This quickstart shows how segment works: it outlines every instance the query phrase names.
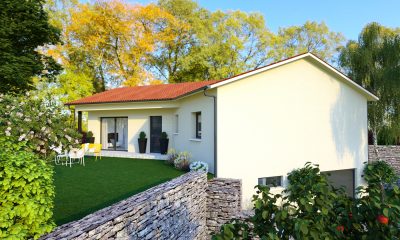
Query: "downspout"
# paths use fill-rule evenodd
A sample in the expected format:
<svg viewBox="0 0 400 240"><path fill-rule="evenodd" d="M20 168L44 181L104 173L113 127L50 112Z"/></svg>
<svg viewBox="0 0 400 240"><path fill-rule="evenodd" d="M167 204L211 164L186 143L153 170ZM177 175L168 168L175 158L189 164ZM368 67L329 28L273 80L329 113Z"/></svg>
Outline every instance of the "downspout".
<svg viewBox="0 0 400 240"><path fill-rule="evenodd" d="M204 96L213 98L214 116L214 130L213 128L214 134L214 176L217 177L217 96L207 94L207 90L211 87L207 86L204 90L203 92Z"/></svg>

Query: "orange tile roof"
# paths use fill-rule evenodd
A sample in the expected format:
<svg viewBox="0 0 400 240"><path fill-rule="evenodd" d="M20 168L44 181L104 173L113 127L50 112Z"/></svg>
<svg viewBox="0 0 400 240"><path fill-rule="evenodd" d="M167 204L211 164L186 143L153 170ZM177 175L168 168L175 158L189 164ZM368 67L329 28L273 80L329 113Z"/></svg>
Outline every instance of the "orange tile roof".
<svg viewBox="0 0 400 240"><path fill-rule="evenodd" d="M207 86L218 82L218 80L214 80L210 81L194 82L189 82L172 84L150 85L145 86L125 87L117 88L106 91L99 93L80 99L66 103L66 105L93 104L96 103L108 103L129 102L150 101L154 101L173 100L178 98L195 92L201 90Z"/></svg>

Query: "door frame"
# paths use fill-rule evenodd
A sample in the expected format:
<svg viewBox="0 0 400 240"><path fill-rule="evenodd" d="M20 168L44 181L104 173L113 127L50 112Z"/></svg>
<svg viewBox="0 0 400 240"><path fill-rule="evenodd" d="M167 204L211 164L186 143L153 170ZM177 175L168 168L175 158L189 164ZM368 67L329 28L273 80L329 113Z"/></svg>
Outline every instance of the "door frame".
<svg viewBox="0 0 400 240"><path fill-rule="evenodd" d="M152 122L152 118L160 118L160 135L161 137L162 129L162 116L158 115L160 116L150 116L150 132L149 130L150 134L150 142L149 140L150 148L150 153L160 153L161 151L159 148L158 151L154 151L154 147L152 143L153 143L152 140L152 128L153 130L152 125L153 125Z"/></svg>
<svg viewBox="0 0 400 240"><path fill-rule="evenodd" d="M117 116L115 117L100 117L100 143L102 143L102 136L103 138L102 129L102 123L103 119L108 119L106 118L113 119L114 119L114 134L116 133L117 123L116 125L117 119L118 118L124 118L128 119L128 117L126 116ZM128 149L124 150L118 150L116 149L115 138L113 146L114 145L113 149L105 148L105 146L102 146L102 150L113 151L128 151ZM128 123L127 126L128 129L127 130L129 134L129 123L127 122ZM128 136L127 137L128 139Z"/></svg>

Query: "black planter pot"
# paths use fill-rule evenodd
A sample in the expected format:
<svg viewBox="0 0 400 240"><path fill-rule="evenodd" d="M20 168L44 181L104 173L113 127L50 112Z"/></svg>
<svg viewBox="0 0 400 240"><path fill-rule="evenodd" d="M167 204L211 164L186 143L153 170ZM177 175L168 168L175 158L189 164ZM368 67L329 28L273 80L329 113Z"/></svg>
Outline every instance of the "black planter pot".
<svg viewBox="0 0 400 240"><path fill-rule="evenodd" d="M169 139L160 139L160 153L162 154L166 154L168 150Z"/></svg>
<svg viewBox="0 0 400 240"><path fill-rule="evenodd" d="M146 153L147 139L147 138L143 139L138 139L139 151L139 153Z"/></svg>
<svg viewBox="0 0 400 240"><path fill-rule="evenodd" d="M95 137L86 137L86 143L94 143L95 139Z"/></svg>

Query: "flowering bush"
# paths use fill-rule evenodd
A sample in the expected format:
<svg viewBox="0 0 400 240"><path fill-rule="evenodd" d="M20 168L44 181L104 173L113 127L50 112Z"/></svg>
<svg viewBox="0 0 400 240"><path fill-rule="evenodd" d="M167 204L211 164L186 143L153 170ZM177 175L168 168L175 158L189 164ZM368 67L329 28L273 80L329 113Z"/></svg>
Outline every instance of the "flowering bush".
<svg viewBox="0 0 400 240"><path fill-rule="evenodd" d="M190 171L202 171L207 173L208 171L208 164L204 162L200 161L195 161L197 162L192 162L189 167L190 169Z"/></svg>
<svg viewBox="0 0 400 240"><path fill-rule="evenodd" d="M170 165L174 165L174 162L177 157L178 159L179 154L177 153L175 149L170 148L168 151L167 155L167 159L166 163Z"/></svg>
<svg viewBox="0 0 400 240"><path fill-rule="evenodd" d="M30 151L26 151L26 142L23 141L16 143L12 141L4 135L0 135L0 218L0 239L37 239L43 234L51 231L55 225L52 220L54 191L53 182L53 171L52 166L48 164L36 154Z"/></svg>
<svg viewBox="0 0 400 240"><path fill-rule="evenodd" d="M191 156L189 152L181 152L177 155L179 156L174 160L174 164L175 168L185 171L189 171L189 167Z"/></svg>
<svg viewBox="0 0 400 240"><path fill-rule="evenodd" d="M328 181L326 175L320 172L318 167L307 163L304 168L293 171L288 175L289 183L283 194L272 194L268 186L256 186L258 190L253 199L255 215L245 221L233 220L221 227L221 232L215 235L212 239L250 239L254 236L263 239L393 239L399 239L400 233L400 192L399 187L391 183L393 177L386 175L394 172L384 161L367 165L364 171L364 178L368 183L368 187L359 187L357 191L362 197L354 199L346 196L343 189L335 189ZM391 186L384 189L384 184L388 184Z"/></svg>
<svg viewBox="0 0 400 240"><path fill-rule="evenodd" d="M67 113L60 104L56 104L51 98L42 99L30 96L29 93L25 96L0 95L0 132L9 138L10 141L19 142L27 141L26 147L39 154L43 157L48 157L52 153L51 148L60 146L61 145L65 148L71 148L79 144L80 135L75 129Z"/></svg>

